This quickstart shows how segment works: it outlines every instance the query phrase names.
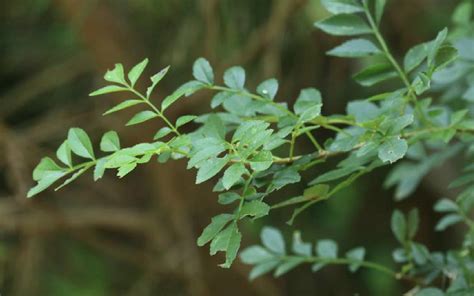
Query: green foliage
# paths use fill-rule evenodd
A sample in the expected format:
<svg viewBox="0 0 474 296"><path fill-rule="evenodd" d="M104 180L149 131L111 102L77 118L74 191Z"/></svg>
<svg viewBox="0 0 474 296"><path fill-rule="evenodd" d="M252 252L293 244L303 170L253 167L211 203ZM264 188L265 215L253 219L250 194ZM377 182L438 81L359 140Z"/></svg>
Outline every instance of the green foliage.
<svg viewBox="0 0 474 296"><path fill-rule="evenodd" d="M241 66L234 66L226 70L222 78L224 85L218 84L210 62L203 58L197 59L192 68L194 80L188 81L156 105L151 98L153 91L168 72L168 66L150 78L151 82L144 93L134 87L148 64L147 58L126 73L121 63L105 73L104 79L111 84L89 94L95 96L124 91L133 97L104 112L104 116L131 107L144 107L125 124L134 125L158 119L162 124L151 141L121 148L118 134L112 130L104 134L100 142L100 155L96 157L90 137L82 129L72 128L56 153L60 165L50 158L43 158L33 172L33 178L38 184L28 192L28 198L36 195L64 177L69 176L59 188L71 182L92 167L94 180L100 179L107 169L115 169L120 179L130 173L139 165L155 159L161 163L174 159L187 159L187 168L196 170L196 185L214 179L219 203L231 209L215 216L196 241L200 247L210 243L210 254L225 253L224 268L230 267L237 256L243 238L239 227L242 220L263 218L278 208L294 207L289 225L309 207L332 197L360 177L382 166L393 166L385 186L395 186L395 200L401 200L411 195L425 175L448 159L465 151L468 158L474 150L474 122L471 118L474 85L472 50L473 39L466 45L450 36L447 29L441 30L433 40L413 46L403 58L403 67L392 54L378 28L386 5L386 0L323 0L322 4L333 15L314 24L323 31L334 36L364 36L346 41L327 53L333 56L377 61L354 75L355 81L366 87L392 80L397 87L348 104L346 114L328 115L321 111L324 101L320 92L313 88L302 89L292 108L277 99L279 83L273 78L261 82L253 92L246 88L246 72ZM391 229L400 246L393 253L394 262L402 265L398 271L364 259L367 251L361 246L341 255L337 243L331 240L320 240L314 244L303 242L299 233L295 233L291 246L287 246L281 231L267 226L261 232L262 245L247 247L240 255L243 262L254 266L250 274L251 280L273 270L275 276L280 276L303 264L310 264L313 273L330 264L346 264L352 273L362 267L382 272L396 280L403 279L416 283L412 295L463 295L472 291L474 231L474 221L469 218L474 202L474 166L468 165L461 177L452 183L453 188L463 187L456 201L441 199L434 209L444 215L435 228L439 232L457 223L465 223L469 229L461 249L445 252L430 252L426 246L414 240L420 222L417 209L405 214L395 209L391 221ZM210 107L219 111L201 115L183 115L173 122L164 114L173 105L201 90L215 92ZM286 186L301 182L301 173L312 169L330 158L340 158L335 167L325 171L318 167L317 174L301 194L277 203L271 200L272 193ZM463 2L457 9L454 17L455 23L465 25L471 23L470 5ZM315 147L311 153L297 154L297 143L304 137ZM457 104L435 102L429 97L432 91L442 92ZM446 280L447 293L429 286L438 284L440 278ZM334 133L333 137L323 142L318 130L326 130ZM183 133L182 127L193 122L193 132Z"/></svg>

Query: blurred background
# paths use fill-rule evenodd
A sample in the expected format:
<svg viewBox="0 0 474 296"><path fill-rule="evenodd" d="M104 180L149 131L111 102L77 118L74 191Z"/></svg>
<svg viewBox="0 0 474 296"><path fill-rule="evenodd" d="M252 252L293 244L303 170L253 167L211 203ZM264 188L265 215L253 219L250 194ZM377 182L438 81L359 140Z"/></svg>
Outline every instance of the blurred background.
<svg viewBox="0 0 474 296"><path fill-rule="evenodd" d="M102 74L116 62L121 62L128 68L148 56L151 61L147 74L152 74L168 65L172 67L154 99L158 100L191 78L191 63L200 56L210 59L219 78L227 67L238 64L246 68L249 88L254 89L258 82L274 76L280 81L279 100L293 101L301 88L313 86L320 89L324 97L324 113L329 114L344 112L347 101L366 97L381 89L362 89L350 77L362 66L356 61L327 57L324 53L342 41L314 29L312 23L328 15L316 0L19 0L1 2L0 11L0 295L11 295L273 295L400 295L409 286L377 273L365 270L353 275L341 267L329 267L316 274L311 273L308 266L301 267L278 279L267 276L250 283L247 279L250 268L238 262L229 270L220 269L221 256L209 257L207 248L197 248L195 241L212 216L223 211L209 182L200 186L194 185L194 172L187 171L183 160L162 165L151 162L119 181L111 172L96 184L89 175L58 192L48 190L32 200L26 200L26 192L32 185L31 172L43 155L52 156L72 125L84 128L97 144L103 132L112 129L118 131L125 146L150 139L159 127L156 122L128 128L123 126L133 113L123 112L113 116L101 117L104 111L125 97L118 95L89 98L88 93L102 85ZM394 206L406 210L417 207L421 210L421 228L417 238L433 249L444 249L460 242L457 232L434 233L433 226L439 217L432 212L435 199L451 194L445 189L459 168L455 163L447 163L427 177L411 199L398 203L394 203L391 191L384 190L382 184L387 172L383 169L362 179L336 197L305 212L292 229L284 223L291 214L291 209L274 211L271 217L243 224L243 247L256 243L263 225L277 225L289 238L294 228L301 230L305 241L328 238L338 241L343 251L359 245L366 246L369 258L392 266L391 251L397 244L390 234L389 217ZM383 31L397 58L416 43L432 39L441 28L450 25L450 14L459 0L399 0L389 2L383 23ZM201 93L169 110L172 119L184 114L209 112L210 93ZM280 199L299 194L304 187L296 186L279 193ZM323 133L316 136L323 139L332 135ZM304 141L298 149L305 150ZM306 180L314 178L315 171Z"/></svg>

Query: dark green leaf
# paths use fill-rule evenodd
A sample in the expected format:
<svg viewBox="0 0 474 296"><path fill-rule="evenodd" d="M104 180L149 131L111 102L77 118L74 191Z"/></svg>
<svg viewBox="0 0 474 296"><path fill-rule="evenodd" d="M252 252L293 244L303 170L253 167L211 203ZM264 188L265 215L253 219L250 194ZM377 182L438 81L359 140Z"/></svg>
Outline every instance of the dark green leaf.
<svg viewBox="0 0 474 296"><path fill-rule="evenodd" d="M364 20L358 16L349 14L338 14L325 19L314 24L316 27L329 34L339 36L347 36L365 34L373 32Z"/></svg>
<svg viewBox="0 0 474 296"><path fill-rule="evenodd" d="M400 212L401 211L395 210L392 215L391 220L391 229L394 235L400 243L404 243L407 237L407 227L404 215Z"/></svg>
<svg viewBox="0 0 474 296"><path fill-rule="evenodd" d="M202 233L199 237L197 241L198 246L203 246L210 241L224 228L227 223L231 221L234 217L234 215L230 214L221 214L216 216L211 219L211 223L204 229Z"/></svg>
<svg viewBox="0 0 474 296"><path fill-rule="evenodd" d="M382 52L370 41L365 39L352 39L354 40L349 40L335 48L334 48L327 52L328 55L340 57L355 58L364 57L374 55Z"/></svg>
<svg viewBox="0 0 474 296"><path fill-rule="evenodd" d="M352 13L363 12L363 8L360 4L353 0L322 0L321 2L326 9L330 12L334 14L347 14Z"/></svg>
<svg viewBox="0 0 474 296"><path fill-rule="evenodd" d="M229 189L236 183L238 182L243 174L247 173L247 169L245 168L244 164L240 163L236 163L232 165L224 172L224 173L222 181L224 188L228 190Z"/></svg>
<svg viewBox="0 0 474 296"><path fill-rule="evenodd" d="M398 76L398 74L393 70L391 65L387 64L376 64L368 67L359 72L353 76L354 80L363 86L368 87L387 80Z"/></svg>

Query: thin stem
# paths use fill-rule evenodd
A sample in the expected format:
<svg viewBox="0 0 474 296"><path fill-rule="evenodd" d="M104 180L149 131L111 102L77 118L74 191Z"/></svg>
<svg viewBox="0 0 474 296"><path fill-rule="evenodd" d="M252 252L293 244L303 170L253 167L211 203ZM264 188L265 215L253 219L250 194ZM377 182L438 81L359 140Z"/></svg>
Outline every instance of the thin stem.
<svg viewBox="0 0 474 296"><path fill-rule="evenodd" d="M175 134L179 136L181 135L179 131L177 129L164 115L161 111L144 96L139 92L134 89L130 86L127 85L128 89L142 100L159 116L170 128Z"/></svg>
<svg viewBox="0 0 474 296"><path fill-rule="evenodd" d="M222 86L213 85L208 87L209 89L219 91L223 91L235 93L244 96L251 98L257 101L264 102L271 105L275 107L281 111L295 119L298 119L298 116L280 104L277 103L270 99L254 94L241 90L237 90L230 88ZM309 131L305 131L305 133L315 147L319 152L324 151L324 150L314 137ZM304 124L303 127L304 129Z"/></svg>

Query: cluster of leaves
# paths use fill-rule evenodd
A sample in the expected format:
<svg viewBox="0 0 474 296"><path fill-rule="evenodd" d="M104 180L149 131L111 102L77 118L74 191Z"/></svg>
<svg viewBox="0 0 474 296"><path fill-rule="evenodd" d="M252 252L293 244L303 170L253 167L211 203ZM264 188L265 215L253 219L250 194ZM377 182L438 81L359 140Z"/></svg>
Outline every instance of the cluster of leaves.
<svg viewBox="0 0 474 296"><path fill-rule="evenodd" d="M196 169L196 185L215 178L214 191L219 192L218 203L233 209L213 217L196 242L200 247L210 242L210 253L225 252L225 262L220 265L228 269L237 256L243 238L238 226L242 219L257 219L268 215L270 211L284 207L295 207L289 223L310 206L328 199L361 176L381 166L396 163L386 182L387 187L396 186L395 196L398 201L411 195L428 172L454 155L474 151L474 122L470 117L469 105L472 86L472 74L465 78L473 66L472 54L465 49L474 41L468 38L469 30L458 30L450 36L447 29L441 30L433 40L413 46L404 56L402 66L392 55L379 30L386 0L322 0L322 4L334 15L316 23L316 27L332 35L354 38L327 52L332 56L368 59L370 66L353 75L354 79L363 86L368 87L396 78L401 86L397 89L350 102L344 115L322 115L323 100L320 92L313 88L302 89L291 109L285 102L277 102L278 81L272 78L261 82L253 93L247 89L245 69L238 66L227 69L222 78L223 84L217 83L211 64L204 58L197 59L192 70L194 78L163 99L158 107L152 101L151 94L168 71L168 66L151 77L151 84L143 94L135 86L148 64L147 58L135 66L125 75L124 67L119 63L105 74L104 79L111 84L93 92L91 97L122 91L134 96L103 113L107 115L128 108L144 107L125 124L134 125L158 118L165 125L158 130L151 141L122 149L117 132L109 131L101 138L100 149L105 155L97 158L87 133L79 128L70 129L67 139L58 149L57 158L64 166L58 165L52 158L44 158L33 172L33 179L39 183L29 191L28 197L36 195L60 179L70 175L59 188L71 182L89 169L94 168L94 180L99 180L107 169L116 169L119 177L125 176L141 164L155 159L159 162L187 158L188 169ZM286 255L283 237L276 229L265 228L262 233L262 246L249 247L241 255L242 261L256 266L251 273L251 279L275 269L276 277L303 263L312 263L314 272L328 264L347 264L352 272L362 265L389 274L396 279L405 278L415 281L417 295L444 295L433 287L422 290L418 286L427 286L443 275L450 280L449 291L467 291L472 285L472 230L467 238L462 251L445 254L431 253L420 243L413 241L418 225L418 215L415 209L406 216L396 210L392 218L392 230L402 247L393 252L395 261L402 264L401 271L394 271L372 262L364 261L365 249L355 248L342 257L337 257L337 244L330 240L321 240L315 246L302 242L298 233L292 240L293 255ZM460 196L457 203L443 199L434 209L450 213L440 221L436 230L442 230L452 224L463 221L471 228L472 222L468 217L474 188L471 184ZM271 202L270 195L284 187L301 181L300 173L313 168L329 158L341 158L334 169L321 173L311 181L301 195L276 203ZM165 112L177 102L203 90L215 92L209 104L214 111L208 114L180 116L173 124ZM443 91L446 98L462 96L466 109L444 101L435 103L429 96L431 91ZM472 22L466 11L473 8L466 0L456 11L455 20L458 26L469 26ZM301 137L307 137L314 147L314 153L297 154L297 143ZM464 186L472 180L473 167L466 167L466 173L452 186ZM336 135L322 143L315 134L322 129L333 131ZM192 122L198 127L192 132L183 134L181 127Z"/></svg>

